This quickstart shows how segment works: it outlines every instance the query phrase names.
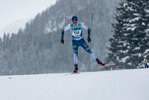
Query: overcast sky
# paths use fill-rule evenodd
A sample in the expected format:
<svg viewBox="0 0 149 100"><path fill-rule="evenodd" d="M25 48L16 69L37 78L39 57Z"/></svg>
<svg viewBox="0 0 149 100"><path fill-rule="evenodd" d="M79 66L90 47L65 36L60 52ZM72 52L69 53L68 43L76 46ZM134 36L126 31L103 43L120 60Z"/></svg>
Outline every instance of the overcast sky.
<svg viewBox="0 0 149 100"><path fill-rule="evenodd" d="M35 15L43 11L44 10L46 10L46 8L51 6L51 5L55 4L56 0L0 0L0 29L13 22L17 20L26 19L32 18L36 16Z"/></svg>

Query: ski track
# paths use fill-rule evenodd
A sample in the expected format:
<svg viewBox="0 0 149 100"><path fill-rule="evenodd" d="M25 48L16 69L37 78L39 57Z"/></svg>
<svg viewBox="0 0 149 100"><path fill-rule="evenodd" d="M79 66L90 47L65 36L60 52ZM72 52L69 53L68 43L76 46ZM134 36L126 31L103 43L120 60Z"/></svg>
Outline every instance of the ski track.
<svg viewBox="0 0 149 100"><path fill-rule="evenodd" d="M82 72L78 74L64 76L66 75L64 73L56 74L31 75L13 76L0 76L0 91L1 97L0 95L1 100L148 100L149 96L148 97L149 87L148 85L149 81L149 69L137 69L136 70L132 70L110 71L88 72Z"/></svg>

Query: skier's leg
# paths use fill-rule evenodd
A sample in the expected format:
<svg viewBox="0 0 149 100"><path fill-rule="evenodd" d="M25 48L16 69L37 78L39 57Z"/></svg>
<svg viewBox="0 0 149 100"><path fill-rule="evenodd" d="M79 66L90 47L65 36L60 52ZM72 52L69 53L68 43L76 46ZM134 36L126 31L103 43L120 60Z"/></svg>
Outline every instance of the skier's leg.
<svg viewBox="0 0 149 100"><path fill-rule="evenodd" d="M73 73L77 73L78 69L78 51L77 54L75 51L74 54L74 68L75 66Z"/></svg>
<svg viewBox="0 0 149 100"><path fill-rule="evenodd" d="M76 52L74 52L74 65L77 65L78 63L78 53Z"/></svg>
<svg viewBox="0 0 149 100"><path fill-rule="evenodd" d="M94 52L92 52L90 48L87 43L86 43L84 39L82 39L81 44L83 45L81 45L83 49L87 51L92 57L95 61L97 58L97 57Z"/></svg>
<svg viewBox="0 0 149 100"><path fill-rule="evenodd" d="M74 55L74 65L75 67L73 72L76 73L77 73L78 69L78 46L76 42L76 41L73 40L72 43Z"/></svg>
<svg viewBox="0 0 149 100"><path fill-rule="evenodd" d="M82 39L82 46L81 44L82 48L83 48L91 55L93 59L97 61L98 64L103 65L105 64L101 62L97 57L94 52L92 52L90 48L87 43L86 43L84 39Z"/></svg>

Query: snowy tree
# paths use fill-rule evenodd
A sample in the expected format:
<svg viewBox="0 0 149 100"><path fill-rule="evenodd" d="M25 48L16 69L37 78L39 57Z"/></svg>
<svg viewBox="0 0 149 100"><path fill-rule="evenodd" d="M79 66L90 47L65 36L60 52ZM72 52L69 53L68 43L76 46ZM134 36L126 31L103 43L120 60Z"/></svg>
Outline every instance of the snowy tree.
<svg viewBox="0 0 149 100"><path fill-rule="evenodd" d="M119 8L118 6L116 16L115 18L117 22L112 24L112 25L114 29L114 34L112 38L110 38L110 44L111 42L109 49L108 57L107 61L109 61L117 63L118 66L116 67L121 68L134 68L138 67L140 62L144 60L143 54L148 47L148 43L147 45L148 40L147 33L149 22L148 10L149 1L147 0L125 0L121 2Z"/></svg>
<svg viewBox="0 0 149 100"><path fill-rule="evenodd" d="M146 49L144 53L143 54L145 59L143 60L149 60L149 0L146 4L146 5L144 9L145 12L143 13L145 13L146 21L147 22L146 25L148 28L147 27L145 31L147 34L146 35L147 45L146 43L147 47L144 49Z"/></svg>

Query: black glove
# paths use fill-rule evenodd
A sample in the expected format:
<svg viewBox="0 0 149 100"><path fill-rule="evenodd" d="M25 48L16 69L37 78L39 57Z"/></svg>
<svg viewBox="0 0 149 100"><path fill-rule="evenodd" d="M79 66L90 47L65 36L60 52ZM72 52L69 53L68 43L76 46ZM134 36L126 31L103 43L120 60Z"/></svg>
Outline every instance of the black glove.
<svg viewBox="0 0 149 100"><path fill-rule="evenodd" d="M87 40L88 40L88 43L92 41L91 40L89 36Z"/></svg>
<svg viewBox="0 0 149 100"><path fill-rule="evenodd" d="M64 39L61 39L61 43L64 44Z"/></svg>

